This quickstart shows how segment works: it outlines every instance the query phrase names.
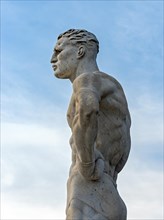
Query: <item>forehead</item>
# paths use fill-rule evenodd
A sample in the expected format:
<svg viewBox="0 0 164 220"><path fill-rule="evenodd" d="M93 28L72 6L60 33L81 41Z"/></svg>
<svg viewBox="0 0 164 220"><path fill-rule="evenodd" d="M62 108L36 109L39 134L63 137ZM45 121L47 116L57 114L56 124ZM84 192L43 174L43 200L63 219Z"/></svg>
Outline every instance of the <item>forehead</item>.
<svg viewBox="0 0 164 220"><path fill-rule="evenodd" d="M59 48L62 47L62 48L67 46L72 44L70 42L70 41L67 37L63 37L58 40L57 41L55 47L55 48Z"/></svg>

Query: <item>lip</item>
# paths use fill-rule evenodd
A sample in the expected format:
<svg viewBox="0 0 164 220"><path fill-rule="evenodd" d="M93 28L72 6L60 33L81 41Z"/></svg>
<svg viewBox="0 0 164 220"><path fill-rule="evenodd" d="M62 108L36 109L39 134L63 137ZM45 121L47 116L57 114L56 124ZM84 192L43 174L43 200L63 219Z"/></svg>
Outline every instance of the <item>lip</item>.
<svg viewBox="0 0 164 220"><path fill-rule="evenodd" d="M56 70L57 69L57 65L52 65L53 70Z"/></svg>

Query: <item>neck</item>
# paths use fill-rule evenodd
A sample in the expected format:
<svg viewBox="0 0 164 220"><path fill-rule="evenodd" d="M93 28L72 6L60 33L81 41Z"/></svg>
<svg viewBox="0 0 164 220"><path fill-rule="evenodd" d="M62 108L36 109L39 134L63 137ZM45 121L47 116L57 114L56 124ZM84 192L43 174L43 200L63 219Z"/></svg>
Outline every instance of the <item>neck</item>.
<svg viewBox="0 0 164 220"><path fill-rule="evenodd" d="M84 73L92 73L98 71L99 71L99 69L97 65L96 61L92 61L88 60L90 61L87 60L87 63L85 60L79 64L75 73L71 75L70 80L73 84L73 81L80 75Z"/></svg>

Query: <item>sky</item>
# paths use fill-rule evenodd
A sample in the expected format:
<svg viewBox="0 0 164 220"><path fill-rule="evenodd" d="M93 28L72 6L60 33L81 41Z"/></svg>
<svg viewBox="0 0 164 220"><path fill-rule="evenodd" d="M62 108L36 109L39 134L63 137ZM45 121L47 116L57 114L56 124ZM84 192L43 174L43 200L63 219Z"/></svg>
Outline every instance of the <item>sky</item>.
<svg viewBox="0 0 164 220"><path fill-rule="evenodd" d="M163 220L163 214L163 72L163 1L153 0L129 1L31 1L1 0L1 219L6 220L35 219L57 220L65 218L66 193L66 185L71 159L71 152L69 144L69 138L71 133L66 120L66 113L72 91L72 86L69 80L61 80L54 77L50 61L55 43L59 34L71 28L85 29L95 34L100 42L100 50L97 60L100 70L115 77L123 86L127 99L132 120L131 133L132 145L128 162L118 177L118 190L128 209L128 220Z"/></svg>

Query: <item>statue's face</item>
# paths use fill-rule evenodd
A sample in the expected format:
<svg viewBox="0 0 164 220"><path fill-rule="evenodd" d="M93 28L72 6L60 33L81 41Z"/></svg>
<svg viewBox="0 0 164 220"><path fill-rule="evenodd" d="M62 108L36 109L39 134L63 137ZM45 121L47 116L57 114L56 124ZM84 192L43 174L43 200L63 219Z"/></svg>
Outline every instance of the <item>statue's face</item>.
<svg viewBox="0 0 164 220"><path fill-rule="evenodd" d="M71 43L67 37L61 37L57 42L54 49L54 52L51 59L52 67L54 71L55 76L62 79L70 79L72 74L74 74L77 68L78 62L77 56L78 50L77 46L72 44Z"/></svg>

